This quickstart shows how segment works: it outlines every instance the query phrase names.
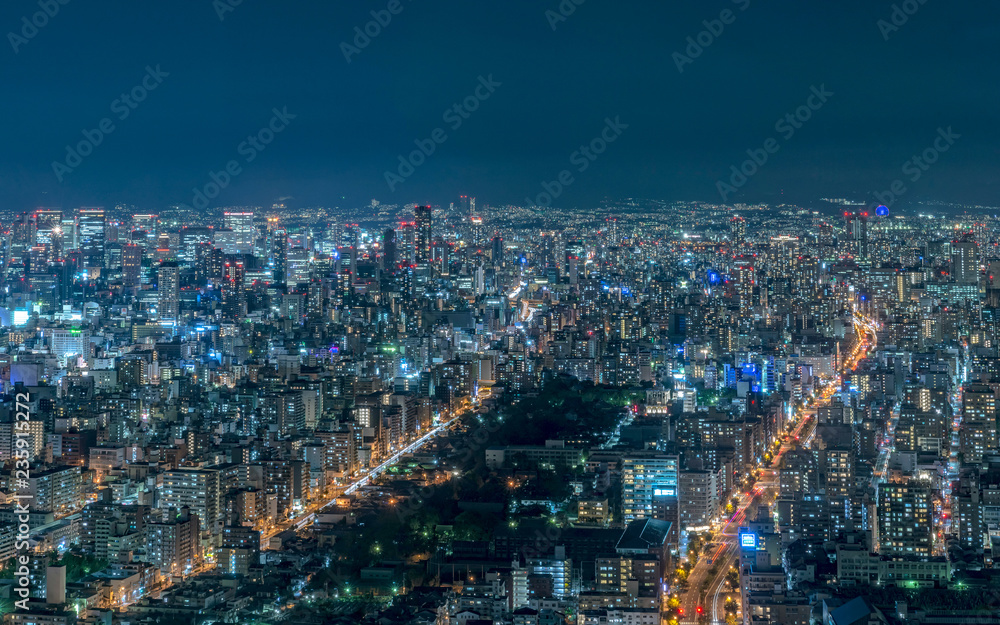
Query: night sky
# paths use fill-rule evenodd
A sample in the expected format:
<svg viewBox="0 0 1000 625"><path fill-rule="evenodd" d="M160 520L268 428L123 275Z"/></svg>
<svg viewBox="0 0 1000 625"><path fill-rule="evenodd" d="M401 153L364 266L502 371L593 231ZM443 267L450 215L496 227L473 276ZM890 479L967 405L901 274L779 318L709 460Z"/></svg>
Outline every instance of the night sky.
<svg viewBox="0 0 1000 625"><path fill-rule="evenodd" d="M119 1L49 0L59 11L23 36L24 21L40 11L38 0L7 0L0 5L0 22L6 35L0 66L3 87L0 210L25 210L33 207L132 204L146 210L192 201L197 189L234 160L240 169L210 205L266 205L287 196L294 205L357 206L369 201L446 203L464 192L491 204L522 203L568 169L574 177L555 204L588 208L605 198L642 197L672 200L720 200L717 184L773 136L779 147L730 201L805 201L823 196L866 198L902 178L905 161L933 146L940 127L961 135L915 183L907 179L905 202L929 199L998 205L1000 70L1000 3L934 0L898 2L897 29L890 30L894 3L880 0L731 1L562 2L574 12L558 22L559 0L398 0L397 14L348 63L342 46L391 2L325 1L207 0ZM439 127L447 138L391 192L384 175ZM570 156L617 118L628 127L582 173ZM720 34L679 73L674 56L725 10L733 12ZM57 177L52 162L69 163L65 147L85 140L81 131L98 129L105 118L114 126L86 158ZM834 93L786 140L775 122L807 103L813 86ZM295 115L263 150L240 144L272 123L275 109ZM148 67L167 73L125 117L121 95L142 84ZM470 96L478 108L455 128L442 115ZM478 84L494 80L487 99L474 100Z"/></svg>

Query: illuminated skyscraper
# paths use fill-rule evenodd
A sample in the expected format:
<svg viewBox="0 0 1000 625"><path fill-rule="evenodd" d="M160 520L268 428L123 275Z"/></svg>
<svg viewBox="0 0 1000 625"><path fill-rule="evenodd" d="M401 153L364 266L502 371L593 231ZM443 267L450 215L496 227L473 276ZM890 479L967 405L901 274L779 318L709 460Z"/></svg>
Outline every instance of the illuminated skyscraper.
<svg viewBox="0 0 1000 625"><path fill-rule="evenodd" d="M734 216L730 222L730 234L732 251L736 254L742 254L746 243L746 234L747 228L746 219L740 216Z"/></svg>
<svg viewBox="0 0 1000 625"><path fill-rule="evenodd" d="M27 259L28 251L32 246L34 241L34 229L35 225L34 221L29 214L23 213L17 217L13 224L11 229L9 262L14 263L22 263Z"/></svg>
<svg viewBox="0 0 1000 625"><path fill-rule="evenodd" d="M398 262L403 265L411 265L415 263L415 223L411 222L403 222L396 230L396 238Z"/></svg>
<svg viewBox="0 0 1000 625"><path fill-rule="evenodd" d="M62 256L63 246L62 209L38 209L34 214L35 223L34 234L35 246L41 248L41 255L45 262L51 262Z"/></svg>
<svg viewBox="0 0 1000 625"><path fill-rule="evenodd" d="M62 219L63 215L61 209L40 209L35 212L35 243L41 245L47 245L51 244L53 236L57 236L61 238L62 230Z"/></svg>
<svg viewBox="0 0 1000 625"><path fill-rule="evenodd" d="M157 235L158 215L154 214L137 214L132 216L132 231L142 231L146 232L149 238L154 239Z"/></svg>
<svg viewBox="0 0 1000 625"><path fill-rule="evenodd" d="M800 240L796 237L784 235L771 238L768 251L768 272L770 276L779 278L790 279L798 275L798 262L800 258Z"/></svg>
<svg viewBox="0 0 1000 625"><path fill-rule="evenodd" d="M658 517L654 512L662 506L654 506L654 501L667 497L676 499L678 495L678 456L649 453L635 453L622 456L622 519L626 524L637 519Z"/></svg>
<svg viewBox="0 0 1000 625"><path fill-rule="evenodd" d="M978 253L977 244L971 238L967 238L960 241L953 242L951 255L952 259L952 273L957 283L962 284L976 284L979 278Z"/></svg>
<svg viewBox="0 0 1000 625"><path fill-rule="evenodd" d="M141 281L141 264L143 252L143 247L132 244L128 244L122 247L122 271L124 284L126 288L134 288L139 286Z"/></svg>
<svg viewBox="0 0 1000 625"><path fill-rule="evenodd" d="M868 233L867 228L868 216L868 212L857 212L855 213L845 213L847 228L847 233L852 245L852 250L859 259L868 259Z"/></svg>
<svg viewBox="0 0 1000 625"><path fill-rule="evenodd" d="M245 316L247 311L244 284L245 268L242 260L230 259L225 265L222 286L222 298L223 314L230 319L240 320Z"/></svg>
<svg viewBox="0 0 1000 625"><path fill-rule="evenodd" d="M571 284L576 284L579 282L580 270L586 260L586 250L583 242L576 240L567 242L565 248L564 270Z"/></svg>
<svg viewBox="0 0 1000 625"><path fill-rule="evenodd" d="M236 251L233 253L252 253L255 236L255 232L253 222L254 212L230 212L228 211L224 213L224 223L225 227L233 231L234 238L232 244Z"/></svg>
<svg viewBox="0 0 1000 625"><path fill-rule="evenodd" d="M177 321L179 316L179 265L175 262L169 261L161 264L158 273L158 287L159 299L158 308L160 320Z"/></svg>
<svg viewBox="0 0 1000 625"><path fill-rule="evenodd" d="M733 271L736 282L736 297L738 304L740 317L744 319L749 319L753 317L754 313L754 291L756 284L756 272L754 258L745 256L735 259Z"/></svg>
<svg viewBox="0 0 1000 625"><path fill-rule="evenodd" d="M198 517L200 528L203 532L217 533L221 530L224 511L224 506L220 496L220 472L216 469L179 468L163 472L161 485L158 489L160 510L180 510L187 506Z"/></svg>
<svg viewBox="0 0 1000 625"><path fill-rule="evenodd" d="M268 216L266 219L265 246L265 253L269 258L273 254L274 248L274 236L277 230L281 229L279 216Z"/></svg>
<svg viewBox="0 0 1000 625"><path fill-rule="evenodd" d="M960 451L964 456L964 463L982 463L983 455L987 450L996 449L998 445L995 396L991 387L984 384L970 384L963 387L962 400L962 426L959 432Z"/></svg>
<svg viewBox="0 0 1000 625"><path fill-rule="evenodd" d="M829 247L833 246L834 240L833 226L825 221L819 227L818 243L822 246Z"/></svg>
<svg viewBox="0 0 1000 625"><path fill-rule="evenodd" d="M288 258L288 241L287 232L282 228L277 228L272 235L273 257L273 278L276 284L285 284L287 280Z"/></svg>
<svg viewBox="0 0 1000 625"><path fill-rule="evenodd" d="M193 514L190 507L184 506L175 515L168 513L164 521L148 523L145 532L147 539L145 544L146 560L165 575L181 575L191 572L197 565L200 559L199 533L202 528L197 514Z"/></svg>
<svg viewBox="0 0 1000 625"><path fill-rule="evenodd" d="M891 483L880 485L878 492L878 521L879 551L881 555L896 556L930 556L932 547L932 507L930 487L914 482L908 483Z"/></svg>
<svg viewBox="0 0 1000 625"><path fill-rule="evenodd" d="M952 508L954 512L953 518L958 531L958 536L961 546L973 553L984 553L984 535L987 535L984 519L984 504L978 466L974 465L965 465L960 471L958 485L953 498L954 502Z"/></svg>
<svg viewBox="0 0 1000 625"><path fill-rule="evenodd" d="M485 243L485 231L483 218L479 216L473 216L470 218L471 226L471 245L478 248L483 246Z"/></svg>
<svg viewBox="0 0 1000 625"><path fill-rule="evenodd" d="M103 208L89 208L85 207L78 210L78 224L79 236L78 245L85 264L89 267L103 267L105 236L105 213Z"/></svg>
<svg viewBox="0 0 1000 625"><path fill-rule="evenodd" d="M418 206L414 209L415 223L415 260L417 265L426 267L429 263L431 259L432 231L432 215L433 209L429 206Z"/></svg>
<svg viewBox="0 0 1000 625"><path fill-rule="evenodd" d="M617 222L617 218L612 217L606 219L607 233L609 245L613 246L617 246L622 242L619 234Z"/></svg>

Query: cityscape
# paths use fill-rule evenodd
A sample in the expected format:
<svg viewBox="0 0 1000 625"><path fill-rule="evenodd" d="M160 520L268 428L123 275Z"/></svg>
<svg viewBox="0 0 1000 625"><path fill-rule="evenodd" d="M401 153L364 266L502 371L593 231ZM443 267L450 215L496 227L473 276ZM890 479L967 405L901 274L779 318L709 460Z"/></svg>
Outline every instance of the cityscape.
<svg viewBox="0 0 1000 625"><path fill-rule="evenodd" d="M0 163L0 609L5 625L1000 625L1000 200L996 196L996 68L982 62L1000 24L998 10L947 6L932 0L773 7L746 0L642 8L640 15L598 0L482 5L381 0L359 7L208 0L195 7L13 0L0 16L10 31L6 144Z"/></svg>

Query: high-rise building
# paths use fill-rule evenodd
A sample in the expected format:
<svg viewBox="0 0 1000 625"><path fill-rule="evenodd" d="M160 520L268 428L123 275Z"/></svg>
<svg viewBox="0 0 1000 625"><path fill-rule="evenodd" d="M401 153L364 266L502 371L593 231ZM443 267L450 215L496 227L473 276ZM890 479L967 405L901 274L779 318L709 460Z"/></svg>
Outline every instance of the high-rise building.
<svg viewBox="0 0 1000 625"><path fill-rule="evenodd" d="M222 537L223 546L217 550L217 560L219 568L228 575L247 575L251 567L259 563L260 541L261 543L260 532L248 527L225 527Z"/></svg>
<svg viewBox="0 0 1000 625"><path fill-rule="evenodd" d="M730 221L730 229L731 249L736 255L744 253L746 242L747 223L745 218L738 216L734 216Z"/></svg>
<svg viewBox="0 0 1000 625"><path fill-rule="evenodd" d="M387 272L392 272L396 269L397 257L396 234L394 229L390 228L383 233L383 270Z"/></svg>
<svg viewBox="0 0 1000 625"><path fill-rule="evenodd" d="M660 578L660 563L655 556L647 554L641 555L611 555L600 557L596 560L596 589L601 592L615 593L637 597L655 597L659 588Z"/></svg>
<svg viewBox="0 0 1000 625"><path fill-rule="evenodd" d="M157 490L159 500L158 507L163 510L173 509L178 510L188 507L198 517L202 530L214 534L221 530L222 520L224 511L220 493L221 486L220 473L217 469L197 468L178 468L163 472L162 485Z"/></svg>
<svg viewBox="0 0 1000 625"><path fill-rule="evenodd" d="M225 263L222 284L222 299L223 313L228 319L240 320L245 316L247 311L245 291L245 268L243 260L237 258L233 258Z"/></svg>
<svg viewBox="0 0 1000 625"><path fill-rule="evenodd" d="M618 247L621 243L621 239L618 226L617 219L616 217L609 217L605 219L605 231L607 238L608 245L612 247Z"/></svg>
<svg viewBox="0 0 1000 625"><path fill-rule="evenodd" d="M868 216L868 212L855 212L853 213L845 213L847 231L852 247L852 252L860 259L868 259L868 232L867 228Z"/></svg>
<svg viewBox="0 0 1000 625"><path fill-rule="evenodd" d="M959 448L965 463L981 463L985 452L997 448L998 444L996 405L995 396L991 387L984 384L970 384L963 387L962 400L962 426L959 432Z"/></svg>
<svg viewBox="0 0 1000 625"><path fill-rule="evenodd" d="M981 487L979 469L977 465L967 465L960 471L958 487L954 495L954 521L957 528L958 538L962 547L973 553L983 553L987 526L984 520L984 504Z"/></svg>
<svg viewBox="0 0 1000 625"><path fill-rule="evenodd" d="M273 253L274 247L274 234L281 228L279 217L271 215L266 217L266 230L264 234L264 240L265 254L270 258Z"/></svg>
<svg viewBox="0 0 1000 625"><path fill-rule="evenodd" d="M878 492L878 533L880 554L892 556L930 556L932 549L932 504L930 488L922 484L912 482L908 483L888 483L880 486Z"/></svg>
<svg viewBox="0 0 1000 625"><path fill-rule="evenodd" d="M122 249L122 273L124 286L127 288L135 288L139 286L141 282L141 268L143 252L143 247L135 244L126 244Z"/></svg>
<svg viewBox="0 0 1000 625"><path fill-rule="evenodd" d="M198 247L198 260L196 266L196 275L199 283L205 282L210 280L217 285L222 279L224 275L226 256L222 250L207 244Z"/></svg>
<svg viewBox="0 0 1000 625"><path fill-rule="evenodd" d="M960 284L977 284L979 277L978 247L975 241L968 238L960 241L956 241L952 243L952 273L956 282Z"/></svg>
<svg viewBox="0 0 1000 625"><path fill-rule="evenodd" d="M504 245L502 237L498 234L492 238L491 245L491 258L492 262L495 267L500 267L504 265Z"/></svg>
<svg viewBox="0 0 1000 625"><path fill-rule="evenodd" d="M149 239L154 240L157 235L158 215L154 214L136 214L132 216L132 230L146 232Z"/></svg>
<svg viewBox="0 0 1000 625"><path fill-rule="evenodd" d="M418 206L414 208L415 224L415 260L417 265L424 267L428 266L431 260L432 232L432 217L433 209L429 206Z"/></svg>
<svg viewBox="0 0 1000 625"><path fill-rule="evenodd" d="M40 471L32 472L27 481L27 492L33 499L32 503L38 510L48 510L61 515L67 512L78 510L85 503L82 498L82 476L80 467L61 466Z"/></svg>
<svg viewBox="0 0 1000 625"><path fill-rule="evenodd" d="M213 227L195 226L183 226L178 234L179 248L177 251L176 256L186 262L192 264L197 261L197 251L202 244L214 244L215 233Z"/></svg>
<svg viewBox="0 0 1000 625"><path fill-rule="evenodd" d="M755 292L757 281L755 262L753 257L744 256L734 259L734 275L736 283L736 297L739 308L740 317L744 319L750 319L754 316L755 300Z"/></svg>
<svg viewBox="0 0 1000 625"><path fill-rule="evenodd" d="M158 270L158 278L157 289L159 294L158 311L161 320L176 322L179 318L180 294L180 285L179 266L177 262L168 261L161 264Z"/></svg>
<svg viewBox="0 0 1000 625"><path fill-rule="evenodd" d="M790 236L783 235L771 238L767 255L768 261L768 272L769 276L787 279L791 279L798 275L798 262L801 258L799 238Z"/></svg>
<svg viewBox="0 0 1000 625"><path fill-rule="evenodd" d="M678 496L678 456L643 452L624 455L622 459L622 520L626 523L643 518L657 518L655 511L659 506L655 504L659 498Z"/></svg>
<svg viewBox="0 0 1000 625"><path fill-rule="evenodd" d="M679 513L681 528L684 532L695 531L709 528L719 512L719 476L715 471L699 470L685 470L680 475L678 492L680 500Z"/></svg>
<svg viewBox="0 0 1000 625"><path fill-rule="evenodd" d="M9 261L13 264L19 264L25 262L28 256L28 252L34 244L35 235L34 234L35 222L28 213L23 213L17 217L12 225L11 232Z"/></svg>
<svg viewBox="0 0 1000 625"><path fill-rule="evenodd" d="M290 287L309 282L312 269L312 256L309 249L301 247L292 247L288 251L285 263L287 270L287 282ZM340 253L342 261L345 257L350 257L352 261L352 267L357 254L357 250L353 248L341 248Z"/></svg>
<svg viewBox="0 0 1000 625"><path fill-rule="evenodd" d="M483 217L474 215L470 219L471 228L470 235L470 244L475 248L481 248L485 243L485 231Z"/></svg>
<svg viewBox="0 0 1000 625"><path fill-rule="evenodd" d="M399 264L408 266L415 263L415 222L402 222L396 230L397 258Z"/></svg>
<svg viewBox="0 0 1000 625"><path fill-rule="evenodd" d="M145 559L165 575L182 575L191 573L200 559L199 535L201 528L199 519L190 507L182 507L172 516L172 511L168 510L166 516L171 517L161 522L153 522L146 525L146 534Z"/></svg>
<svg viewBox="0 0 1000 625"><path fill-rule="evenodd" d="M48 260L53 260L61 254L63 236L62 227L63 214L61 209L43 209L35 211L35 243L45 248L48 254Z"/></svg>
<svg viewBox="0 0 1000 625"><path fill-rule="evenodd" d="M823 222L819 227L818 242L820 246L826 247L830 247L834 245L834 232L833 225L827 222Z"/></svg>
<svg viewBox="0 0 1000 625"><path fill-rule="evenodd" d="M253 222L254 216L254 212L230 212L228 211L224 213L224 223L225 227L233 232L233 238L232 245L236 251L226 253L252 253L255 237L255 231Z"/></svg>
<svg viewBox="0 0 1000 625"><path fill-rule="evenodd" d="M273 277L275 283L284 285L287 281L288 261L288 238L286 230L282 228L277 228L272 235Z"/></svg>
<svg viewBox="0 0 1000 625"><path fill-rule="evenodd" d="M89 267L102 267L104 260L105 230L105 212L103 208L93 208L83 207L78 210L78 228L79 234L78 245L85 264Z"/></svg>
<svg viewBox="0 0 1000 625"><path fill-rule="evenodd" d="M856 482L855 473L855 448L852 427L848 425L817 425L815 436L814 452L819 479L819 487L824 489L828 512L827 518L834 533L849 530L853 521L852 510Z"/></svg>

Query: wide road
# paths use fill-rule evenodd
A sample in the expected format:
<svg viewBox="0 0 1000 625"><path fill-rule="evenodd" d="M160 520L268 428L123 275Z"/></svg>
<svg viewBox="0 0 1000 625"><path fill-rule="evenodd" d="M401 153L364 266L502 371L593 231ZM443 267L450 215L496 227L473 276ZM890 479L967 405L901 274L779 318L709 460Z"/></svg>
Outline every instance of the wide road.
<svg viewBox="0 0 1000 625"><path fill-rule="evenodd" d="M682 623L697 623L699 605L712 623L722 625L725 621L724 606L726 598L730 596L740 597L738 591L731 593L726 591L725 582L728 571L738 565L739 552L738 541L738 529L747 521L748 515L755 515L757 507L770 504L777 496L779 483L776 468L763 469L751 489L740 496L739 504L733 515L715 532L716 540L722 542L711 554L700 558L688 580L697 578L697 585L689 582L689 590L682 598L685 619ZM782 455L793 448L793 442L804 437L815 428L814 409L804 411L804 416L791 433L789 441L782 444L771 463L772 468L779 466ZM705 593L700 592L702 584L709 577L709 583ZM717 572L711 574L713 567Z"/></svg>
<svg viewBox="0 0 1000 625"><path fill-rule="evenodd" d="M839 374L818 393L818 401L803 409L788 441L782 443L774 457L748 491L742 494L736 512L723 524L714 528L711 542L719 545L712 553L701 555L688 577L688 590L680 597L681 625L698 625L700 615L705 614L713 625L724 625L724 603L728 593L724 591L726 573L738 560L738 529L745 520L748 508L755 504L770 504L778 494L778 469L782 455L795 446L811 443L816 431L816 407L829 402L831 397L841 388L843 376ZM877 323L855 310L853 321L858 340L844 357L840 367L843 372L853 371L877 344ZM702 587L707 579L709 584L703 594ZM718 566L714 575L710 572L716 562Z"/></svg>
<svg viewBox="0 0 1000 625"><path fill-rule="evenodd" d="M293 518L283 521L262 535L261 539L262 549L268 549L271 538L285 531L302 529L312 523L317 513L334 504L337 497L351 494L370 483L388 469L399 462L404 456L416 452L442 433L448 430L459 421L461 417L469 411L470 407L466 406L459 409L450 420L439 425L394 454L394 455L333 494L313 503L305 510Z"/></svg>

